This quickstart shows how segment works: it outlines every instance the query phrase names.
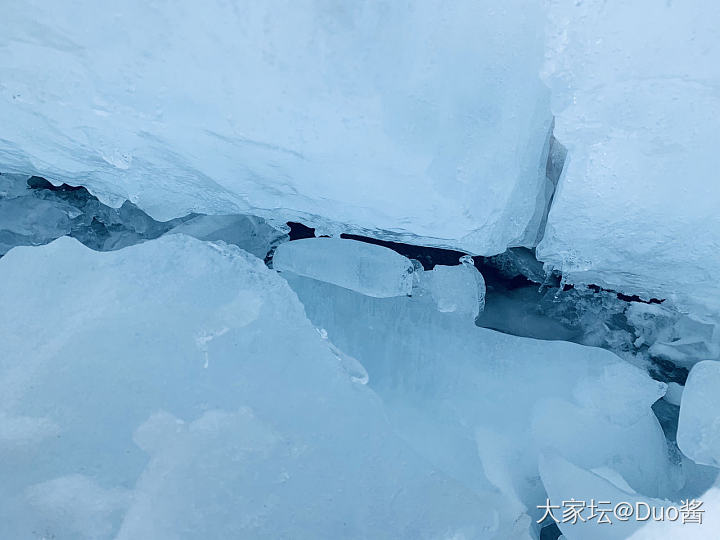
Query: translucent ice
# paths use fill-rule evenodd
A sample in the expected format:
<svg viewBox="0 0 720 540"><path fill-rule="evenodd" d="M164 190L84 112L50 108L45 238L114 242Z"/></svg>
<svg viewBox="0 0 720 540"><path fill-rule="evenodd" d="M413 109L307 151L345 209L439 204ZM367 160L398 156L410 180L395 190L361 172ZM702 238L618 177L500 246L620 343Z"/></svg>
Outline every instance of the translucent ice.
<svg viewBox="0 0 720 540"><path fill-rule="evenodd" d="M201 240L220 241L236 245L258 257L263 259L274 246L283 241L287 240L287 235L282 231L270 225L264 220L255 216L239 215L200 215L186 221L171 229L169 233L182 233L192 236Z"/></svg>
<svg viewBox="0 0 720 540"><path fill-rule="evenodd" d="M473 319L484 309L485 299L485 283L483 277L473 264L469 257L459 265L453 266L436 265L432 270L420 273L418 277L420 292L430 296L440 312L454 312L466 314Z"/></svg>
<svg viewBox="0 0 720 540"><path fill-rule="evenodd" d="M303 307L285 281L258 259L233 246L209 244L178 233L117 251L95 252L66 236L42 247L14 247L0 261L0 330L3 346L0 364L0 515L2 538L112 539L303 538L506 538L518 513L507 515L502 497L489 486L473 490L439 471L419 456L390 429L378 396L366 386L356 383L304 315Z"/></svg>
<svg viewBox="0 0 720 540"><path fill-rule="evenodd" d="M410 260L388 248L354 240L334 238L309 238L286 243L279 246L273 257L273 268L282 272L290 272L340 286L366 295L380 298L407 295L412 292L414 266Z"/></svg>
<svg viewBox="0 0 720 540"><path fill-rule="evenodd" d="M0 24L0 72L5 73L0 93L0 162L8 170L39 174L56 181L76 182L78 178L105 202L117 204L128 199L161 221L190 213L255 213L284 222L293 217L313 226L336 224L390 238L411 232L427 244L460 244L473 252L500 253L509 245L533 244L547 199L545 170L551 121L548 92L538 77L543 55L541 2L506 0L500 10L495 0L427 1L416 4L371 1L351 2L239 2L186 0L148 10L146 0L132 0L112 12L90 0L45 3L41 10L29 0L5 4Z"/></svg>
<svg viewBox="0 0 720 540"><path fill-rule="evenodd" d="M319 281L283 273L301 300L312 323L325 329L332 343L361 362L369 374L369 385L382 397L394 426L424 456L442 470L470 487L493 484L512 500L519 510L533 509L543 494L537 470L538 456L543 449L552 448L589 469L601 467L616 469L636 491L652 497L675 490L680 480L678 470L669 461L664 435L649 406L663 395L665 384L651 380L645 373L604 350L567 343L520 338L474 326L472 319L463 313L441 312L424 297L371 298Z"/></svg>
<svg viewBox="0 0 720 540"><path fill-rule="evenodd" d="M704 361L696 364L691 370L682 394L677 436L677 443L683 453L697 463L720 467L720 362L714 361Z"/></svg>
<svg viewBox="0 0 720 540"><path fill-rule="evenodd" d="M659 509L672 504L667 500L638 496L634 491L623 489L623 479L606 478L596 472L582 469L556 453L548 452L540 456L540 472L550 503L562 508L552 510L554 516L559 522L560 529L567 540L625 540L644 525L645 521L635 520L635 505L640 503L641 518L654 507ZM590 519L593 510L576 506L581 515L573 522L569 520L563 523L565 507L561 506L563 502L572 500L584 502L586 507L592 501L606 513L595 508L596 518ZM633 512L631 519L620 520L613 514L614 506L623 503L632 504ZM601 514L605 516L603 523L599 523ZM540 504L548 504L546 499ZM548 518L549 523L553 522L552 518Z"/></svg>

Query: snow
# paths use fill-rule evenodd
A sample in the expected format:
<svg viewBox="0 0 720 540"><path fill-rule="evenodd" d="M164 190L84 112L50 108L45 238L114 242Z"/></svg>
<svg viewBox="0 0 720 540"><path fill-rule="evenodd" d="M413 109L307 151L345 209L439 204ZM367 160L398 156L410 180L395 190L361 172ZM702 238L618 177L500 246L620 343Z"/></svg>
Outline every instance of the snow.
<svg viewBox="0 0 720 540"><path fill-rule="evenodd" d="M714 361L704 361L696 364L691 370L682 394L677 436L678 446L684 454L697 463L716 467L720 467L720 418L717 413L720 409L720 362Z"/></svg>
<svg viewBox="0 0 720 540"><path fill-rule="evenodd" d="M545 236L538 247L538 258L560 270L570 283L591 283L647 298L665 298L687 311L720 313L719 258L716 251L720 240L717 133L720 129L720 61L720 3L697 0L659 3L651 0L613 4L597 1L553 0L549 3L545 66L542 77L551 90L556 138L568 148L568 159L551 207Z"/></svg>
<svg viewBox="0 0 720 540"><path fill-rule="evenodd" d="M516 513L508 517L499 494L490 488L471 490L433 468L391 430L377 394L354 381L305 317L303 307L283 279L256 258L235 247L202 242L177 233L117 251L95 252L66 236L45 246L12 248L0 261L0 326L3 336L3 354L0 358L0 478L0 516L4 538L26 538L36 533L60 539L145 538L276 538L280 537L369 538L507 537Z"/></svg>
<svg viewBox="0 0 720 540"><path fill-rule="evenodd" d="M350 232L374 231L374 236L393 238L406 235L428 245L455 245L480 254L500 253L510 244L533 245L549 198L545 173L551 123L548 92L537 76L542 62L543 15L540 4L462 0L451 5L437 0L415 4L368 1L348 3L274 0L263 3L183 0L170 7L132 0L110 10L89 0L61 2L17 2L5 7L0 25L0 72L5 74L0 91L0 161L5 171L39 174L55 182L82 183L103 201L117 206L126 198L160 221L194 212L217 214L247 213Z"/></svg>
<svg viewBox="0 0 720 540"><path fill-rule="evenodd" d="M381 246L348 239L334 238L309 238L282 244L277 248L273 257L273 266L276 270L313 278L353 290L369 296L381 298L407 295L411 293L415 268L410 260L388 248Z"/></svg>

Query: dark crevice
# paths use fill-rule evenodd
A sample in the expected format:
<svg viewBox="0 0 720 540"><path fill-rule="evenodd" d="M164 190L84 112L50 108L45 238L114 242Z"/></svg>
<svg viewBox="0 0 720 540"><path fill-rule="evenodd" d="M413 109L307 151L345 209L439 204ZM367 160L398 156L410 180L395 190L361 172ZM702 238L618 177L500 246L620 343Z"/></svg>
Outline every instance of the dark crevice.
<svg viewBox="0 0 720 540"><path fill-rule="evenodd" d="M308 238L315 238L315 229L298 222L287 222L288 227L290 228L289 237L290 241Z"/></svg>
<svg viewBox="0 0 720 540"><path fill-rule="evenodd" d="M380 240L369 237L351 234L341 234L341 238L350 239L387 247L392 250L411 259L419 261L422 265L424 270L429 270L433 269L435 265L452 266L460 264L460 258L466 255L464 252L440 248L420 246L390 241Z"/></svg>

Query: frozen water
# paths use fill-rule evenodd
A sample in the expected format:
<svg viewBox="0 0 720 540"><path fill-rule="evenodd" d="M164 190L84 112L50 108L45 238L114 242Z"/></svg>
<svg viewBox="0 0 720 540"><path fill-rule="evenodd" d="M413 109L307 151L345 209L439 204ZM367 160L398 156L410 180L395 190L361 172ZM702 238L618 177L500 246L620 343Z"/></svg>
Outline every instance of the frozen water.
<svg viewBox="0 0 720 540"><path fill-rule="evenodd" d="M570 283L591 283L647 298L665 298L690 310L720 312L720 281L712 277L720 274L720 262L717 247L720 242L720 191L717 187L717 134L720 129L720 38L720 3L700 0L660 3L650 0L614 4L598 1L552 0L549 5L544 79L551 89L556 138L568 148L568 159L553 202L544 238L538 248L538 258L556 267Z"/></svg>
<svg viewBox="0 0 720 540"><path fill-rule="evenodd" d="M489 486L469 488L439 472L391 431L376 393L354 380L306 318L303 308L285 282L256 258L232 246L204 243L179 233L113 252L94 252L67 236L40 247L15 247L0 260L0 324L4 349L0 361L0 520L3 538L28 538L34 534L63 540L116 538L191 539L242 537L247 538L508 538L517 513L508 514L502 497Z"/></svg>
<svg viewBox="0 0 720 540"><path fill-rule="evenodd" d="M29 178L25 175L0 175L0 256L16 245L37 245L47 243L61 236L71 235L95 250L106 250L117 249L159 236L188 218L173 219L167 222L158 222L126 200L118 209L102 204L84 188L64 185L55 187L43 178L35 177Z"/></svg>
<svg viewBox="0 0 720 540"><path fill-rule="evenodd" d="M273 247L288 238L284 231L271 226L260 217L241 215L192 215L166 222L158 222L129 202L124 202L118 210L101 203L84 188L76 188L68 186L55 187L44 179L37 177L28 179L26 175L0 175L0 257L15 245L37 245L47 243L61 236L68 235L76 238L91 248L102 251L117 249L159 236L167 232L182 233L204 240L223 241L229 244L234 244L263 259Z"/></svg>
<svg viewBox="0 0 720 540"><path fill-rule="evenodd" d="M158 220L194 213L252 213L280 220L369 232L388 239L408 234L428 245L459 245L475 253L497 254L510 245L533 245L548 197L546 171L551 123L548 92L538 77L543 55L541 4L509 0L498 10L497 2L464 0L451 4L437 0L416 4L377 2L269 2L181 1L171 9L149 8L144 0L134 0L111 12L90 0L51 2L39 9L29 1L6 5L0 23L0 71L6 74L0 93L0 161L8 171L38 174L59 182L82 182L103 201L117 205L127 198Z"/></svg>
<svg viewBox="0 0 720 540"><path fill-rule="evenodd" d="M455 312L468 315L474 320L484 308L485 300L485 283L483 277L475 267L471 258L467 256L460 265L452 266L436 265L432 270L423 272L418 275L420 294L429 294L440 312Z"/></svg>
<svg viewBox="0 0 720 540"><path fill-rule="evenodd" d="M282 244L278 247L273 256L273 268L282 272L290 272L334 284L366 295L380 298L407 295L412 291L414 267L413 263L405 257L386 247L353 240L336 238L309 238Z"/></svg>
<svg viewBox="0 0 720 540"><path fill-rule="evenodd" d="M283 231L270 225L264 220L255 216L239 215L200 215L192 218L171 229L169 233L180 233L189 235L201 240L216 241L222 241L226 243L235 245L262 259L266 257L271 249L282 242L288 240L287 234Z"/></svg>
<svg viewBox="0 0 720 540"><path fill-rule="evenodd" d="M614 505L625 502L632 504L634 509L637 502L648 506L639 506L642 512L650 511L652 507L658 508L672 505L669 501L645 496L639 496L634 492L623 489L624 479L608 479L599 474L579 467L557 453L548 452L540 456L540 473L549 498L552 504L558 505L572 499L586 503L604 501L610 503L598 506L604 509L611 508L610 513L605 516L611 523L599 523L599 517L588 519L591 514L589 508L582 511L581 515L584 520L578 519L575 523L563 522L563 508L553 510L553 514L560 522L558 526L567 540L625 540L642 527L646 522L636 520L634 514L632 518L625 521L618 520L612 512Z"/></svg>
<svg viewBox="0 0 720 540"><path fill-rule="evenodd" d="M512 336L477 327L465 313L441 312L425 297L371 298L323 282L283 273L301 300L311 321L326 330L331 342L366 366L370 386L382 397L394 426L418 452L448 474L470 486L484 486L489 481L515 502L519 510L533 509L543 495L537 471L538 455L543 449L554 448L588 468L605 467L616 469L636 491L650 497L675 491L682 480L676 467L669 462L665 438L649 406L662 396L666 387L607 351L563 342L549 342Z"/></svg>
<svg viewBox="0 0 720 540"><path fill-rule="evenodd" d="M683 453L697 463L720 467L720 362L714 361L704 361L695 365L690 372L682 396L677 436L677 443Z"/></svg>

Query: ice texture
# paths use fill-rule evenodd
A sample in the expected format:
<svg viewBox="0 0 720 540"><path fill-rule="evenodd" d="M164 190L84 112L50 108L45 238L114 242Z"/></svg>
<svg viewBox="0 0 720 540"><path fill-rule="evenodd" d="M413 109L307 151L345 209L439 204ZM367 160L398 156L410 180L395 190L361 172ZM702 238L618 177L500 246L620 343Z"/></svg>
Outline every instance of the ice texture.
<svg viewBox="0 0 720 540"><path fill-rule="evenodd" d="M690 372L684 389L682 393L677 435L677 443L683 453L697 463L716 467L720 467L720 362L714 361L703 361L695 365Z"/></svg>
<svg viewBox="0 0 720 540"><path fill-rule="evenodd" d="M566 165L555 194L544 237L538 248L538 257L561 271L570 283L592 283L646 298L663 298L694 311L720 312L720 262L717 247L720 243L717 134L720 130L720 3L697 0L658 3L652 0L616 3L598 1L552 0L549 4L545 65L542 77L551 89L556 138L569 149Z"/></svg>
<svg viewBox="0 0 720 540"><path fill-rule="evenodd" d="M62 186L56 187L43 178L24 175L0 175L0 257L16 245L38 245L47 243L61 236L70 235L95 250L104 251L118 249L160 236L166 233L182 233L204 240L221 241L236 245L260 258L264 258L277 244L287 240L286 227L274 227L261 218L249 215L190 215L164 222L156 221L134 205L126 201L117 210L100 202L83 187Z"/></svg>
<svg viewBox="0 0 720 540"><path fill-rule="evenodd" d="M412 292L414 267L413 263L407 258L386 247L348 239L334 238L308 238L282 244L276 250L273 256L273 268L282 272L290 272L330 283L370 296L379 298L408 295Z"/></svg>
<svg viewBox="0 0 720 540"><path fill-rule="evenodd" d="M482 275L475 267L471 258L467 256L460 265L450 266L436 265L432 270L418 273L418 292L429 295L440 312L454 312L466 314L474 320L484 309L485 301L485 283Z"/></svg>
<svg viewBox="0 0 720 540"><path fill-rule="evenodd" d="M324 282L282 273L299 296L311 321L325 331L335 346L363 364L369 375L368 385L382 397L393 425L418 452L440 469L473 489L484 489L491 483L513 502L516 511L536 513L536 506L545 496L539 477L538 456L551 447L587 469L603 467L617 471L635 491L651 498L674 492L682 480L679 469L669 459L665 437L649 406L663 395L666 387L608 351L564 342L521 338L477 327L465 313L440 312L427 296L372 298Z"/></svg>
<svg viewBox="0 0 720 540"><path fill-rule="evenodd" d="M39 174L57 182L82 182L103 201L117 205L126 198L161 221L194 212L218 214L247 213L323 226L375 232L379 238L410 234L427 245L457 245L476 253L497 254L510 245L532 245L536 241L548 197L546 169L551 123L548 91L538 77L543 55L543 12L540 2L471 0L448 3L436 0L413 4L367 0L352 3L273 0L267 2L183 1L149 8L145 0L132 0L111 11L91 0L65 2L13 2L4 7L0 28L0 72L5 73L0 91L0 160L6 171Z"/></svg>
<svg viewBox="0 0 720 540"><path fill-rule="evenodd" d="M283 279L253 256L233 246L203 242L179 233L117 251L95 252L66 236L44 246L12 248L0 261L0 324L3 346L0 365L0 515L2 538L108 539L307 538L510 538L512 523L504 509L508 507L496 490L470 489L431 466L392 431L376 393L353 380L305 316L303 307Z"/></svg>

